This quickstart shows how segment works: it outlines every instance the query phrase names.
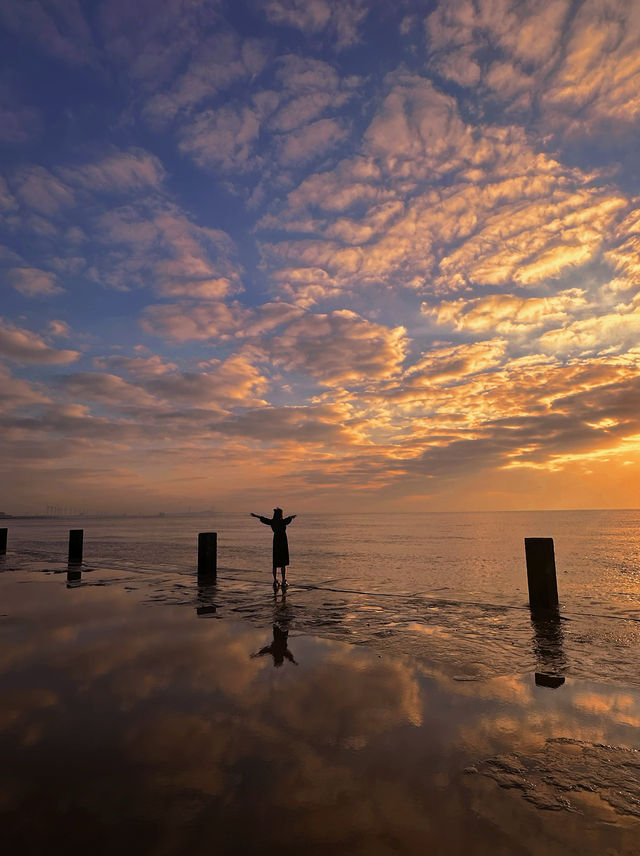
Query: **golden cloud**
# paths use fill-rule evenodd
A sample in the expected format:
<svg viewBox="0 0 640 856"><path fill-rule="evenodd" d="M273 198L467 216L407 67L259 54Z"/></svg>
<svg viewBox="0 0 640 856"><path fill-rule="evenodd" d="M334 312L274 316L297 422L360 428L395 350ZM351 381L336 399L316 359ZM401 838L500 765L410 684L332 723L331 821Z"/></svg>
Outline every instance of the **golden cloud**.
<svg viewBox="0 0 640 856"><path fill-rule="evenodd" d="M367 320L348 310L337 310L327 314L307 314L292 323L278 336L267 343L264 347L276 363L289 371L303 372L326 385L337 383L362 383L370 379L390 377L397 374L405 357L407 344L404 327L389 328Z"/></svg>
<svg viewBox="0 0 640 856"><path fill-rule="evenodd" d="M438 324L449 325L460 332L466 330L475 332L496 331L505 335L524 332L570 318L576 311L582 309L588 305L584 289L576 289L564 290L550 297L522 297L512 294L496 294L478 298L444 301L432 307L423 302L422 310L425 314L434 316Z"/></svg>

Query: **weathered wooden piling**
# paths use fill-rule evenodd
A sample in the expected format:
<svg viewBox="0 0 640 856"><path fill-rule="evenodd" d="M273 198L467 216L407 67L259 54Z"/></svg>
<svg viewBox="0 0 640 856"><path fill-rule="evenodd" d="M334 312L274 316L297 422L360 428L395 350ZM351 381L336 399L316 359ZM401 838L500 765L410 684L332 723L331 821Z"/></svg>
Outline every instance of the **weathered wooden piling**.
<svg viewBox="0 0 640 856"><path fill-rule="evenodd" d="M5 555L7 551L8 529L6 528L0 528L0 555Z"/></svg>
<svg viewBox="0 0 640 856"><path fill-rule="evenodd" d="M204 577L210 579L215 579L217 572L217 532L205 532L198 535L198 577Z"/></svg>
<svg viewBox="0 0 640 856"><path fill-rule="evenodd" d="M77 565L82 563L83 555L83 529L73 529L69 531L68 565Z"/></svg>
<svg viewBox="0 0 640 856"><path fill-rule="evenodd" d="M554 547L553 538L525 538L525 549L530 609L535 610L546 610L558 608L558 596Z"/></svg>

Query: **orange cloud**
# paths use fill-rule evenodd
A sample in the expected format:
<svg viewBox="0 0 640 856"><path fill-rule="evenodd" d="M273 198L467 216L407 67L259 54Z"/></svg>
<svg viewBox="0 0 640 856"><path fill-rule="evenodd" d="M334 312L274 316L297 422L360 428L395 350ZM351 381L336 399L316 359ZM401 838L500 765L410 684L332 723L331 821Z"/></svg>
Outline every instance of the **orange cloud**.
<svg viewBox="0 0 640 856"><path fill-rule="evenodd" d="M432 307L425 303L421 307L424 313L434 315L438 324L451 325L455 330L480 332L495 330L504 334L527 332L533 327L539 327L570 318L576 310L582 309L588 305L584 289L568 289L550 297L530 298L521 297L511 294L496 294L478 298L444 301Z"/></svg>
<svg viewBox="0 0 640 856"><path fill-rule="evenodd" d="M247 407L255 407L267 403L258 396L266 390L268 382L251 361L251 354L236 353L223 360L215 359L202 366L200 372L187 372L158 375L145 383L145 388L161 399L169 401L218 410L231 404L240 404Z"/></svg>
<svg viewBox="0 0 640 856"><path fill-rule="evenodd" d="M324 384L352 382L361 383L369 379L389 377L397 373L405 357L407 344L404 327L390 328L369 321L348 310L338 310L328 314L307 314L290 324L280 335L266 343L265 348L275 362L289 371L302 371Z"/></svg>
<svg viewBox="0 0 640 856"><path fill-rule="evenodd" d="M572 135L615 129L614 134L624 125L637 121L640 110L637 81L639 71L640 19L635 4L619 0L608 0L605 14L602 0L588 0L574 7L566 0L482 2L472 4L467 0L446 0L427 18L427 29L431 51L430 64L442 75L486 97L487 92L507 105L509 111L524 114L537 104L540 108L544 124ZM460 58L459 67L451 58Z"/></svg>
<svg viewBox="0 0 640 856"><path fill-rule="evenodd" d="M126 151L115 151L100 160L73 167L64 167L58 172L66 182L89 190L111 192L133 191L148 188L157 188L165 178L165 171L160 160L150 153L138 148L134 148Z"/></svg>
<svg viewBox="0 0 640 856"><path fill-rule="evenodd" d="M31 166L19 170L15 178L15 192L24 205L43 215L54 215L63 208L74 204L75 198L73 191L59 179L42 166Z"/></svg>
<svg viewBox="0 0 640 856"><path fill-rule="evenodd" d="M347 130L342 124L332 119L326 118L312 122L301 129L288 133L284 139L281 151L281 158L284 163L297 163L311 158L336 145L347 136Z"/></svg>
<svg viewBox="0 0 640 856"><path fill-rule="evenodd" d="M282 212L262 218L259 228L297 232L296 237L262 243L264 256L287 297L306 306L343 292L382 282L421 290L456 291L474 284L530 286L564 276L597 257L605 249L603 236L613 231L630 206L623 193L590 185L590 177L532 149L524 132L516 127L469 126L461 119L455 99L439 92L428 79L399 73L387 76L387 95L364 136L360 156L342 161L335 169L308 177L289 195Z"/></svg>
<svg viewBox="0 0 640 856"><path fill-rule="evenodd" d="M199 298L220 298L241 290L240 275L241 269L236 260L233 242L224 231L198 226L173 204L155 198L115 208L102 215L97 224L100 240L108 250L101 272L101 278L114 288L127 289L133 285L144 286L151 282L156 291L163 296L185 296Z"/></svg>
<svg viewBox="0 0 640 856"><path fill-rule="evenodd" d="M156 399L147 393L139 386L125 381L117 375L99 372L82 372L64 376L59 381L66 394L70 397L84 401L91 401L104 403L116 409L124 405L153 406L157 404Z"/></svg>
<svg viewBox="0 0 640 856"><path fill-rule="evenodd" d="M268 45L259 39L248 39L243 42L233 32L215 32L196 45L186 70L173 81L171 85L148 100L143 111L145 118L156 127L164 125L175 118L177 114L188 111L206 99L243 79L248 80L262 70L268 58Z"/></svg>
<svg viewBox="0 0 640 856"><path fill-rule="evenodd" d="M545 332L539 339L541 349L556 354L578 354L583 355L588 352L616 353L625 351L636 344L640 335L640 306L630 311L604 314L594 317L573 322L561 328Z"/></svg>
<svg viewBox="0 0 640 856"><path fill-rule="evenodd" d="M216 300L204 303L156 304L147 307L141 320L141 326L146 332L180 342L233 337L256 337L273 330L299 316L303 310L284 302L266 303L254 310L245 307L237 302L226 303L222 301Z"/></svg>
<svg viewBox="0 0 640 856"><path fill-rule="evenodd" d="M50 296L63 293L64 289L59 286L55 274L35 268L29 267L21 267L10 270L8 274L8 278L14 288L25 296L29 297Z"/></svg>
<svg viewBox="0 0 640 856"><path fill-rule="evenodd" d="M78 359L81 355L79 351L71 350L59 350L49 347L42 337L33 332L0 319L0 355L19 363L37 363L53 365L68 364Z"/></svg>
<svg viewBox="0 0 640 856"><path fill-rule="evenodd" d="M14 377L4 365L0 364L0 402L5 413L34 405L47 403L50 399L41 387L19 378ZM0 326L0 349L2 346L2 330Z"/></svg>
<svg viewBox="0 0 640 856"><path fill-rule="evenodd" d="M358 27L370 11L364 0L268 0L264 5L264 12L270 20L277 24L294 27L306 33L316 33L328 28L334 34L335 46L340 50L358 41Z"/></svg>
<svg viewBox="0 0 640 856"><path fill-rule="evenodd" d="M567 128L570 132L590 132L597 124L636 121L640 113L640 96L637 85L640 68L640 17L637 6L620 0L611 0L607 16L603 14L602 3L597 0L586 0L578 10L572 22L564 58L541 101L551 113L553 120Z"/></svg>
<svg viewBox="0 0 640 856"><path fill-rule="evenodd" d="M116 355L105 357L96 357L93 361L96 368L106 371L119 371L128 373L135 376L144 377L151 377L168 373L177 370L177 364L166 361L156 354L146 357L127 357Z"/></svg>
<svg viewBox="0 0 640 856"><path fill-rule="evenodd" d="M248 168L255 144L259 136L261 119L260 111L254 107L246 106L239 108L228 106L213 110L207 110L198 115L195 120L183 128L181 140L179 146L180 150L190 155L201 167L218 167L228 170L243 170Z"/></svg>
<svg viewBox="0 0 640 856"><path fill-rule="evenodd" d="M225 435L252 438L270 446L284 444L295 444L293 461L301 449L318 444L326 446L333 454L340 447L344 448L363 441L363 437L355 422L351 408L343 404L318 404L320 405L277 407L263 407L240 414L215 425L215 430Z"/></svg>
<svg viewBox="0 0 640 856"><path fill-rule="evenodd" d="M461 379L474 374L495 368L503 363L506 349L506 341L495 339L490 341L479 342L450 347L433 348L408 370L405 375L405 381L408 387L422 386Z"/></svg>

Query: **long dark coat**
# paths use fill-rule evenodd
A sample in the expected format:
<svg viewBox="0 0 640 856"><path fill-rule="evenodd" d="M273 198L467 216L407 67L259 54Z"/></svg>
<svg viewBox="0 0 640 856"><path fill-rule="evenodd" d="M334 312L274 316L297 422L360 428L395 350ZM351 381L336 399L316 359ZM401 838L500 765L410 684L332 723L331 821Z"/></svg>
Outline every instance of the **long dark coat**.
<svg viewBox="0 0 640 856"><path fill-rule="evenodd" d="M259 519L263 524L271 526L273 533L273 569L285 567L289 565L289 558L288 541L286 533L286 526L290 524L293 518L291 516L286 518L268 518L260 516Z"/></svg>

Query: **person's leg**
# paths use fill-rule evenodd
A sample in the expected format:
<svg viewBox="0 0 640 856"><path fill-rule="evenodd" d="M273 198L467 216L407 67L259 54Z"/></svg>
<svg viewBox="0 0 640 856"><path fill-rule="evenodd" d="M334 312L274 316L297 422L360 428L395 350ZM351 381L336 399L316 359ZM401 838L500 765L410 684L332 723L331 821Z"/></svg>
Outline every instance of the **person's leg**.
<svg viewBox="0 0 640 856"><path fill-rule="evenodd" d="M282 580L282 584L285 585L286 583L286 566L282 566L281 571Z"/></svg>
<svg viewBox="0 0 640 856"><path fill-rule="evenodd" d="M277 584L277 569L275 565L273 568L273 581L275 587Z"/></svg>

